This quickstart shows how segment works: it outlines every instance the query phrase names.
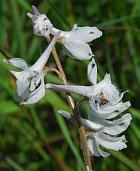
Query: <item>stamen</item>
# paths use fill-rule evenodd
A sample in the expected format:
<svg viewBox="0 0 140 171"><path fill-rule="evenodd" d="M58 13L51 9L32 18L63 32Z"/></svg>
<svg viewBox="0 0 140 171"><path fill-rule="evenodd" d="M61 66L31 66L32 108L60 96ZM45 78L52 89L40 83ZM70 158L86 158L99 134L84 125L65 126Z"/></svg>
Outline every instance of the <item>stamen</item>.
<svg viewBox="0 0 140 171"><path fill-rule="evenodd" d="M109 102L104 95L102 91L100 94L100 98L99 105L104 105L108 103Z"/></svg>

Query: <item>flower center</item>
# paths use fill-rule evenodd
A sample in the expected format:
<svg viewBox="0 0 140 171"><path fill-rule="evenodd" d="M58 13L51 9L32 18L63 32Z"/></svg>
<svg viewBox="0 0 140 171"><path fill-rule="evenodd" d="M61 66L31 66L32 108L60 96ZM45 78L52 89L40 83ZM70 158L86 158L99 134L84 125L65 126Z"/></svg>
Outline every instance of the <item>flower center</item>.
<svg viewBox="0 0 140 171"><path fill-rule="evenodd" d="M109 102L104 95L102 91L100 94L99 103L100 106L103 105L107 104Z"/></svg>

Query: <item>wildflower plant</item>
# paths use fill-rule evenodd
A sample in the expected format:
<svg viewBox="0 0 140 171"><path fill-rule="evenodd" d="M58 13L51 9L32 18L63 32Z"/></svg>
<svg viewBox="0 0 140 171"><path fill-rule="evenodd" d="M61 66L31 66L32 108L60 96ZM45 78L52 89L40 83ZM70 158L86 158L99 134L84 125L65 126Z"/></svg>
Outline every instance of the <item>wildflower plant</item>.
<svg viewBox="0 0 140 171"><path fill-rule="evenodd" d="M67 98L73 113L70 113L62 109L58 111L61 115L67 119L78 128L81 146L85 163L85 167L87 171L92 171L93 168L91 163L90 156L103 157L107 157L111 154L105 150L109 149L117 151L121 150L127 147L125 135L119 135L127 129L132 119L131 114L128 113L120 116L122 112L123 112L131 106L130 101L124 102L122 100L125 92L120 93L119 89L112 83L110 74L105 74L103 80L97 83L97 66L91 49L88 43L102 36L102 32L98 28L89 26L79 27L75 23L71 31L63 31L59 29L55 28L49 19L45 14L40 14L36 7L32 6L34 14L28 13L27 12L27 16L32 20L34 34L38 36L42 36L50 40L50 36L53 37L49 45L43 53L32 66L29 67L23 59L19 58L12 58L8 60L5 60L6 63L22 70L20 71L10 71L15 76L16 80L16 92L14 97L16 101L23 105L28 105L37 103L44 96L46 91L49 89L71 93L76 93L81 95L88 103L90 109L89 111L88 118L83 118L77 109L78 107L70 95L67 95ZM80 60L87 60L91 59L88 66L87 71L87 76L92 85L91 86L79 85L67 85L67 80L60 61L54 46L56 42L62 44L69 51L73 58ZM54 68L52 70L56 72L60 77L64 85L59 85L51 83L45 83L44 78L49 71L49 68L46 68L46 64L49 58L51 52L52 52L58 69Z"/></svg>

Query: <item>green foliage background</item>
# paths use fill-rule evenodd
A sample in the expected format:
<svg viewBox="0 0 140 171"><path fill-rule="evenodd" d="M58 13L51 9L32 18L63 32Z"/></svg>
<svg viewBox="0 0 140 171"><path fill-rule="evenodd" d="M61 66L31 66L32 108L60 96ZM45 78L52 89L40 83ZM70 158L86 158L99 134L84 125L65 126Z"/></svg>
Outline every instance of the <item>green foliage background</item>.
<svg viewBox="0 0 140 171"><path fill-rule="evenodd" d="M103 36L99 39L95 40L91 45L96 60L98 65L98 77L100 81L106 72L111 73L113 81L121 91L126 90L131 90L124 98L131 100L132 107L129 111L132 115L133 119L129 129L125 132L128 142L128 148L120 152L112 152L111 157L105 158L94 158L93 161L94 170L111 171L117 170L122 171L139 171L140 165L140 107L139 103L140 99L140 37L140 0L118 0L116 1L108 0L46 0L42 1L20 0L1 0L0 3L0 90L0 171L48 171L52 170L69 171L84 171L82 156L80 148L77 130L73 125L66 121L57 113L58 109L65 109L71 111L67 103L65 94L51 91L47 92L45 97L38 104L28 107L24 106L20 106L12 98L15 87L15 80L9 72L12 68L3 63L3 59L7 56L18 57L25 59L31 65L39 56L48 45L45 38L34 36L33 34L31 21L26 16L26 12L31 11L31 4L38 5L40 12L45 12L55 26L64 30L70 30L75 22L82 26L88 25L93 26L98 26L103 32ZM70 83L85 85L90 84L86 75L86 69L89 61L79 61L68 57L64 49L57 45L57 49L61 59L65 72ZM61 83L58 77L53 73L49 73L46 77L46 82ZM86 103L82 103L79 109L84 117L89 109ZM47 65L55 66L52 55ZM75 102L81 96L73 95Z"/></svg>

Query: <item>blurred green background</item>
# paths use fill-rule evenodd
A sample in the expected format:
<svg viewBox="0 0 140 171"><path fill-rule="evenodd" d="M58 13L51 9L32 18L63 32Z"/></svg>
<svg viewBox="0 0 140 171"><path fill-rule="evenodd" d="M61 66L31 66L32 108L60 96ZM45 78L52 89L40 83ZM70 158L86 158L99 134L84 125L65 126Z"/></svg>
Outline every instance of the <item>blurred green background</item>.
<svg viewBox="0 0 140 171"><path fill-rule="evenodd" d="M31 7L32 4L37 6L41 13L46 13L49 18L55 26L63 30L70 30L75 22L80 26L96 26L103 31L103 36L91 43L91 45L98 67L98 77L100 81L106 72L111 73L113 81L121 91L126 90L130 90L128 94L125 96L124 100L130 100L132 104L132 108L128 110L132 115L133 119L129 128L125 133L128 141L128 148L120 152L112 152L111 157L105 158L94 158L93 163L95 171L112 171L116 170L123 171L139 171L140 165L140 74L140 21L140 0L119 0L115 1L109 0L48 0L41 1L25 0L0 0L0 91L0 171L48 171L52 170L69 171L84 171L83 161L79 142L77 129L63 118L57 113L58 109L64 109L70 111L65 94L51 91L47 92L45 97L41 101L35 105L29 106L19 106L13 99L13 95L15 87L15 80L9 71L12 68L3 63L3 59L10 56L23 58L31 65L47 47L47 41L42 37L33 36L32 24L25 14L29 11L32 12ZM61 57L62 64L69 82L75 84L86 85L90 84L87 78L86 69L89 61L81 61L75 60L69 57L63 48L57 45L58 52ZM58 77L53 73L49 73L46 77L46 82L61 83ZM83 116L86 116L89 107L83 102L79 109ZM52 55L47 65L55 66ZM81 96L73 95L75 102Z"/></svg>

